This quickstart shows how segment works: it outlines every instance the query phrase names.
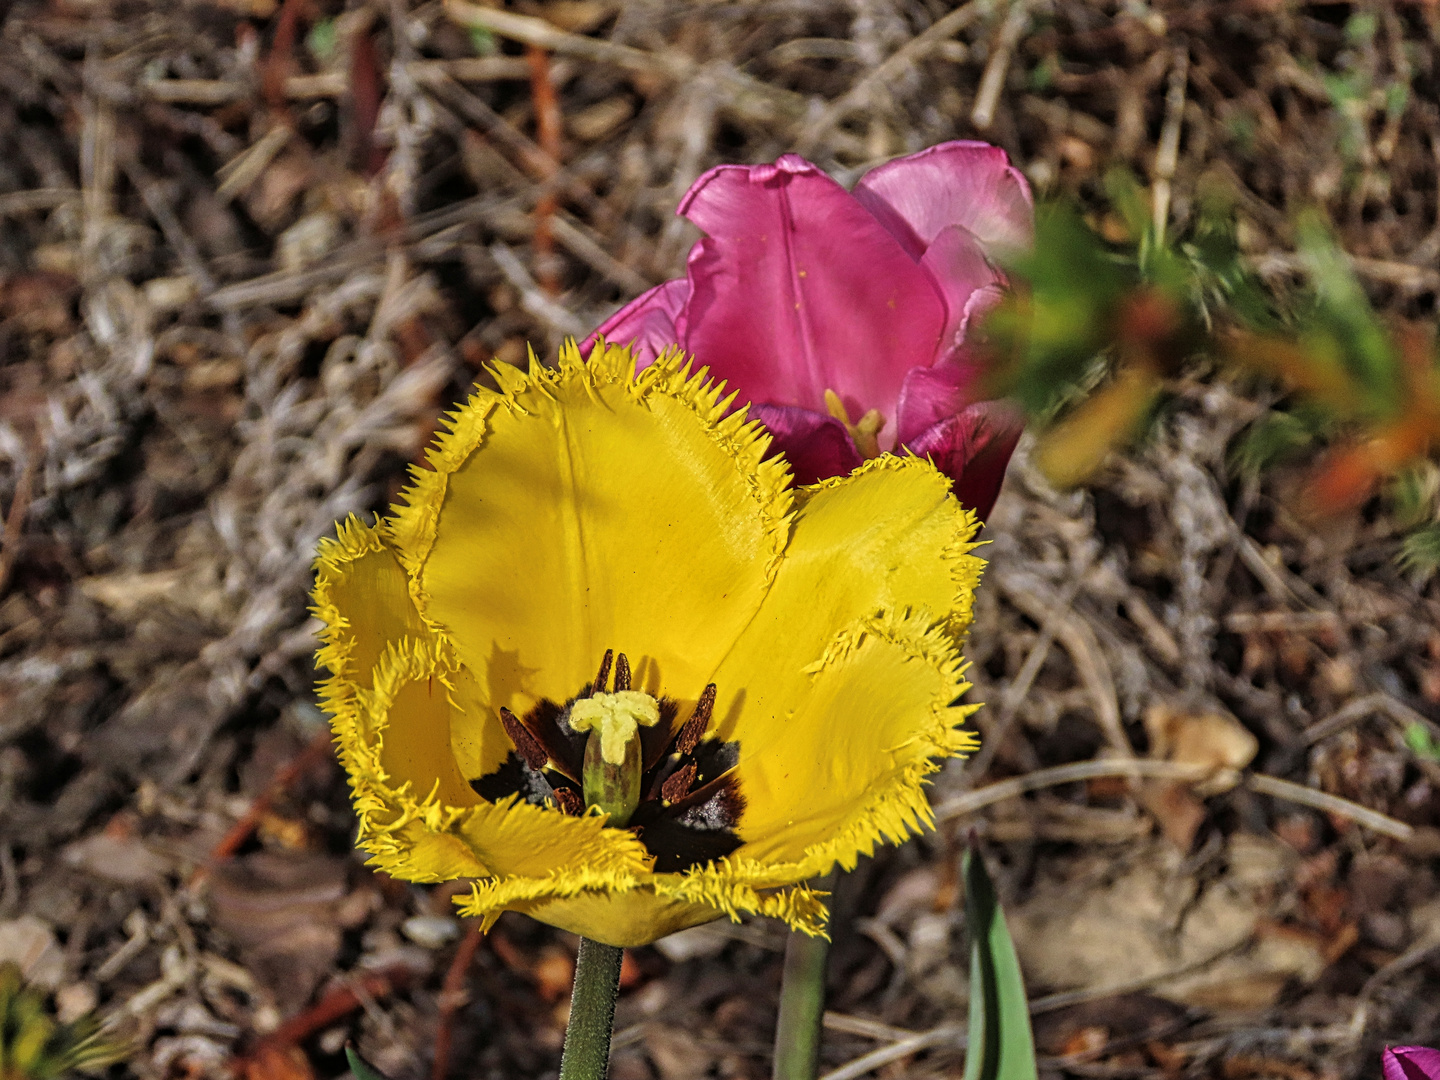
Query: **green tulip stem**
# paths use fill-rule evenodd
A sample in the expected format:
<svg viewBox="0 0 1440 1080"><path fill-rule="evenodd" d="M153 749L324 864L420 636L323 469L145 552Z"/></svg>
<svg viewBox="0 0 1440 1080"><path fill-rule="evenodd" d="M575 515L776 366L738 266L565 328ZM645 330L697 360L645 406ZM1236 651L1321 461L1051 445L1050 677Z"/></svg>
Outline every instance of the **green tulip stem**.
<svg viewBox="0 0 1440 1080"><path fill-rule="evenodd" d="M825 937L814 937L792 930L786 945L772 1069L772 1080L814 1080L816 1075L824 1004L826 967L830 943Z"/></svg>
<svg viewBox="0 0 1440 1080"><path fill-rule="evenodd" d="M566 1032L559 1076L560 1080L605 1080L607 1075L616 1001L618 996L623 950L582 937L579 946L570 1011Z"/></svg>

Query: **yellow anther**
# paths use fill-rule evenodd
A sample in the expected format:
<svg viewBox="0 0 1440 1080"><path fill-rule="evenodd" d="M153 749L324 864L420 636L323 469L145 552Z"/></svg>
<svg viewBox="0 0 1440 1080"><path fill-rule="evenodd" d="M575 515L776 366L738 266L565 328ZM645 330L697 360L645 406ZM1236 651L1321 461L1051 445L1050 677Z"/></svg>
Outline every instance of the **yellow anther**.
<svg viewBox="0 0 1440 1080"><path fill-rule="evenodd" d="M845 426L862 457L867 460L879 456L881 452L878 443L878 435L885 422L879 410L873 409L866 412L857 423L852 423L849 417L848 411L837 393L827 388L824 393L824 399L827 411L831 417L837 420Z"/></svg>

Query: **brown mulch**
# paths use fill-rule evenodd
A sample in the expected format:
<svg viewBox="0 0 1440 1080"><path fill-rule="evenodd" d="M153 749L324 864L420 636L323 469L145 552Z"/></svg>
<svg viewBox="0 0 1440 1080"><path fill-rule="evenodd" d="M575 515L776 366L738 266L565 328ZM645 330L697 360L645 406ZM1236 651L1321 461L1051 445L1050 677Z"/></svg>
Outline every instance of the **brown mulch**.
<svg viewBox="0 0 1440 1080"><path fill-rule="evenodd" d="M429 1076L442 1014L453 1017L447 1076L536 1077L556 1071L574 940L508 915L464 966L448 891L377 879L353 855L351 811L315 705L306 596L312 547L338 516L384 509L443 409L491 364L550 354L642 289L679 273L696 231L672 212L707 167L800 151L848 183L874 162L954 137L1004 145L1040 191L1094 198L1110 165L1129 164L1184 227L1202 174L1226 174L1239 192L1242 246L1278 288L1294 280L1290 217L1309 204L1326 208L1378 305L1392 314L1433 320L1440 281L1440 7L1426 2L788 0L770 3L524 2L507 9L548 26L542 49L461 27L439 2L20 0L0 9L0 956L24 953L64 1016L96 1008L135 1041L138 1076L338 1076L346 1039L395 1080ZM1026 966L1046 1075L1289 1078L1372 1075L1383 1042L1440 1043L1440 765L1406 744L1407 729L1440 733L1440 596L1396 570L1397 528L1375 508L1316 524L1293 514L1295 475L1246 479L1229 467L1230 443L1267 403L1256 389L1197 378L1148 441L1081 493L1051 491L1020 452L988 529L990 566L970 647L984 751L936 778L939 831L865 863L839 887L823 1070L893 1046L878 1076L955 1075L968 990L956 875L963 835L982 836ZM762 921L706 927L629 956L612 1074L619 1080L766 1076L784 933Z"/></svg>

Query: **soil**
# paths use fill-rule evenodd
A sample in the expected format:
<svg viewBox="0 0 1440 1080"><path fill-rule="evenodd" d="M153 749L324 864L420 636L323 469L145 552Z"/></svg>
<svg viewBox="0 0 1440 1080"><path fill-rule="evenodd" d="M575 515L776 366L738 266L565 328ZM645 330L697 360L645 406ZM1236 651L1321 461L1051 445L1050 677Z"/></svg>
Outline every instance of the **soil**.
<svg viewBox="0 0 1440 1080"><path fill-rule="evenodd" d="M794 0L766 3L552 0L509 7L548 28L543 51L454 21L464 2L21 0L0 7L0 958L19 958L65 1019L97 1009L134 1048L118 1074L295 1080L342 1075L346 1040L394 1080L555 1075L576 941L510 914L483 941L452 915L451 888L377 878L353 852L353 818L315 699L308 568L315 543L343 515L384 510L443 410L492 364L552 355L644 288L681 273L696 231L672 211L705 168L799 151L848 184L875 162L955 137L1001 144L1042 194L1097 200L1107 168L1124 164L1168 198L1173 228L1188 222L1200 177L1219 172L1238 190L1242 246L1278 290L1296 282L1292 215L1310 205L1327 211L1376 304L1390 316L1433 320L1440 279L1440 6L1415 1ZM1147 441L1076 493L1051 490L1020 448L987 530L989 567L969 648L984 750L936 777L937 830L866 861L838 885L821 1070L832 1078L958 1075L968 976L956 882L965 836L978 836L1008 912L1028 978L1044 1075L1303 1079L1375 1075L1384 1043L1440 1043L1440 762L1418 733L1440 734L1440 595L1396 567L1401 532L1379 503L1317 523L1294 512L1298 472L1236 473L1229 450L1271 392L1198 372ZM629 1080L767 1076L785 931L754 921L713 924L628 954L612 1077Z"/></svg>

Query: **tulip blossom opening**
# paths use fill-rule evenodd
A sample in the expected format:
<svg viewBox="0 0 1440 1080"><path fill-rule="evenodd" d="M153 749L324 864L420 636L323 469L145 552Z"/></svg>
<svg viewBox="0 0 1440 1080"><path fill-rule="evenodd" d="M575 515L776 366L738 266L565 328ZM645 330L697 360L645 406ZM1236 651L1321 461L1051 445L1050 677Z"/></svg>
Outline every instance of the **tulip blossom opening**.
<svg viewBox="0 0 1440 1080"><path fill-rule="evenodd" d="M654 858L657 870L676 873L721 857L741 846L735 831L745 804L735 773L740 745L706 738L717 696L714 684L706 686L684 724L674 727L680 709L675 699L632 690L628 656L619 653L613 693L605 690L614 652L606 651L596 680L563 706L544 699L521 721L506 710L505 727L516 747L495 772L469 780L474 791L492 802L516 795L533 804L577 816L593 806L609 815L607 825L630 828Z"/></svg>
<svg viewBox="0 0 1440 1080"><path fill-rule="evenodd" d="M674 350L639 372L628 349L599 344L585 361L571 343L556 368L494 369L501 391L480 390L454 414L393 515L371 526L351 518L319 549L314 600L323 628L323 698L354 793L361 845L379 870L415 882L474 879L459 908L487 924L511 909L609 945L635 946L714 918L761 913L813 934L824 931L825 904L805 882L932 822L924 784L941 759L973 748L960 652L982 563L973 553L976 522L926 460L882 454L848 476L797 489L765 430Z"/></svg>
<svg viewBox="0 0 1440 1080"><path fill-rule="evenodd" d="M677 209L707 234L690 253L686 278L665 282L623 307L581 346L584 351L599 338L633 344L643 363L673 344L698 355L752 406L749 416L765 423L801 484L846 474L883 451L902 450L930 459L949 477L961 502L987 517L1021 430L1020 413L1004 402L986 400L981 361L968 337L977 318L997 301L1006 282L992 260L997 251L1029 245L1034 227L1029 186L1001 149L978 142L949 142L884 164L868 172L849 193L809 162L787 154L771 165L715 167L695 182Z"/></svg>

